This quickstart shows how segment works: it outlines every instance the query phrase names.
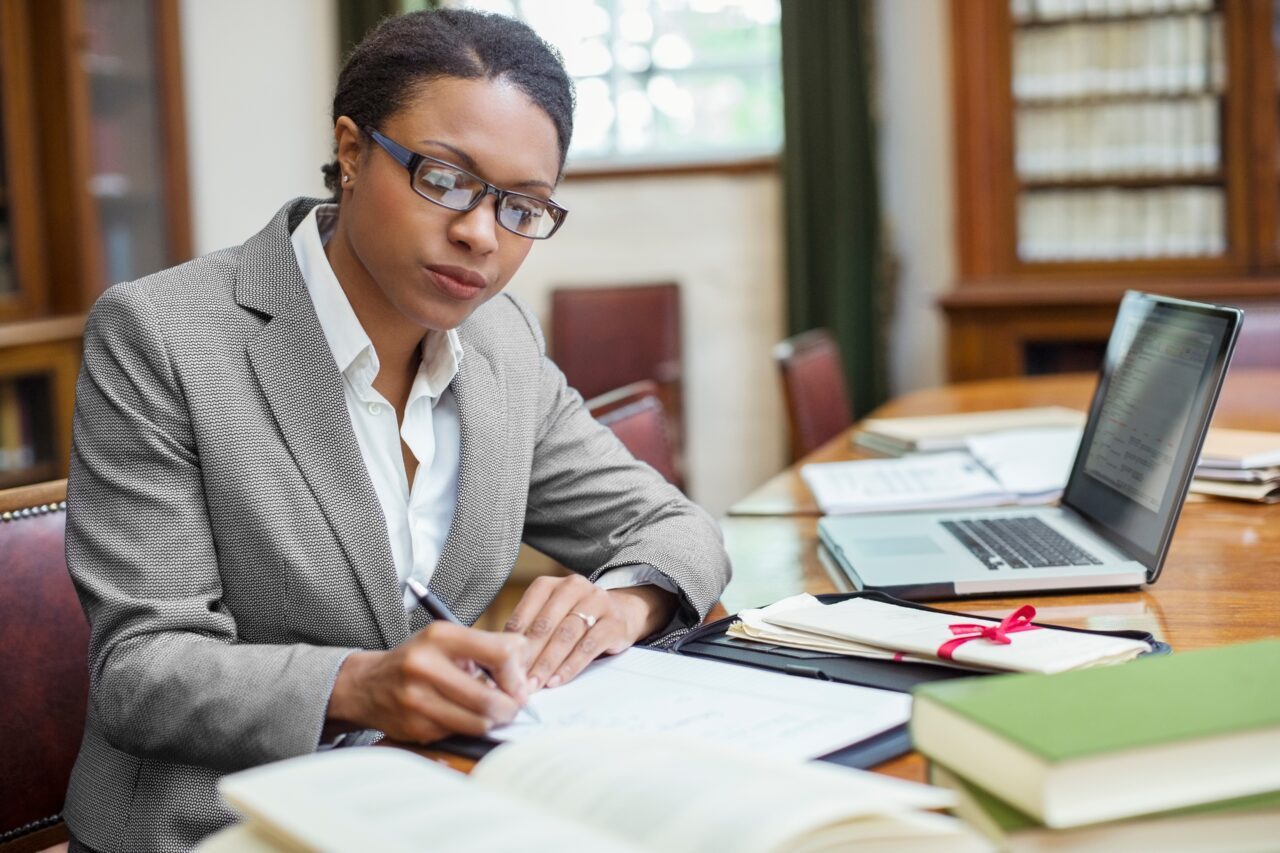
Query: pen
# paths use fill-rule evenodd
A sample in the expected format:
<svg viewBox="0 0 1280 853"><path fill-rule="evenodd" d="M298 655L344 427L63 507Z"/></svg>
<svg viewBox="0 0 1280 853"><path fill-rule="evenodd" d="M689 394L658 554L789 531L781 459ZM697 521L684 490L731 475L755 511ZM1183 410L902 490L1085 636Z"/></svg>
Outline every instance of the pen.
<svg viewBox="0 0 1280 853"><path fill-rule="evenodd" d="M409 578L406 582L408 587L420 603L433 618L457 625L462 625L461 621L452 613L445 603L426 586L415 579ZM480 672L496 687L497 682L486 668L478 663L474 663ZM534 710L526 705L521 708L531 719L538 723L542 722Z"/></svg>

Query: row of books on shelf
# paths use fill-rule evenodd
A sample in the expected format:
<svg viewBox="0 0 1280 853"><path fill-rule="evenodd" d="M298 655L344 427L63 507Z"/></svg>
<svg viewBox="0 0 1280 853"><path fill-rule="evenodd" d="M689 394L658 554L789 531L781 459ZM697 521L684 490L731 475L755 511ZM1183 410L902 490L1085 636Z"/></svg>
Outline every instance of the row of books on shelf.
<svg viewBox="0 0 1280 853"><path fill-rule="evenodd" d="M1084 413L1063 407L1032 408L929 417L867 420L854 439L858 445L895 458L812 464L802 467L801 475L825 514L848 514L893 510L1049 503L1060 497L1072 469L1084 422ZM1190 489L1194 493L1264 503L1280 503L1280 433L1210 428Z"/></svg>
<svg viewBox="0 0 1280 853"><path fill-rule="evenodd" d="M1017 30L1013 42L1013 92L1018 101L1071 99L1146 94L1171 95L1222 91L1226 76L1222 23L1219 15L1188 14L1165 17L1097 23L1071 23L1058 27Z"/></svg>
<svg viewBox="0 0 1280 853"><path fill-rule="evenodd" d="M1113 176L1156 176L1167 177L1213 173L1220 167L1219 101L1214 97L1201 97L1175 101L1162 100L1133 103L1112 103L1019 109L1015 115L1016 172L1022 179L1090 178Z"/></svg>
<svg viewBox="0 0 1280 853"><path fill-rule="evenodd" d="M1101 18L1203 11L1212 11L1216 0L1010 0L1010 10L1014 21L1019 23L1050 22L1083 18Z"/></svg>
<svg viewBox="0 0 1280 853"><path fill-rule="evenodd" d="M1225 193L1220 187L1166 187L1131 189L1104 188L1026 189L1018 196L1017 255L1023 261L1152 259L1159 258L1211 257L1223 254L1227 248Z"/></svg>
<svg viewBox="0 0 1280 853"><path fill-rule="evenodd" d="M36 461L35 446L35 418L34 405L27 395L23 394L15 380L0 380L0 474L30 467Z"/></svg>

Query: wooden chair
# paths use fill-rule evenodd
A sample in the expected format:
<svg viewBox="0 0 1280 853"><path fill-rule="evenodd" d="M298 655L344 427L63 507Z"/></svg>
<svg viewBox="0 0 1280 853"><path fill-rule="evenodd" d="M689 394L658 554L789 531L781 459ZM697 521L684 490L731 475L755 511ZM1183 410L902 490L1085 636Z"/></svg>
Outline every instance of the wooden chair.
<svg viewBox="0 0 1280 853"><path fill-rule="evenodd" d="M670 437L677 460L682 456L684 431L683 418L681 325L679 285L670 282L640 285L556 288L551 292L550 355L565 374L569 384L589 400L640 380L651 380L657 384L659 398L668 418Z"/></svg>
<svg viewBox="0 0 1280 853"><path fill-rule="evenodd" d="M656 382L645 380L612 391L587 401L587 408L597 420L611 429L636 458L649 464L677 488L683 489L683 481L676 463ZM534 578L544 575L563 576L569 571L553 559L523 545L511 576L497 596L476 623L476 627L499 632Z"/></svg>
<svg viewBox="0 0 1280 853"><path fill-rule="evenodd" d="M64 553L66 480L0 491L0 698L0 783L6 793L0 797L0 851L11 853L40 850L68 839L60 816L71 771L82 738L88 694L87 652L89 635L87 622L68 574Z"/></svg>
<svg viewBox="0 0 1280 853"><path fill-rule="evenodd" d="M1250 305L1242 305L1245 309L1244 323L1241 327L1232 360L1232 368L1270 367L1280 367L1280 307L1269 305L1256 306Z"/></svg>
<svg viewBox="0 0 1280 853"><path fill-rule="evenodd" d="M775 346L773 355L780 371L789 420L791 457L793 462L814 450L852 424L852 414L839 350L833 337L825 329L815 329L787 339Z"/></svg>
<svg viewBox="0 0 1280 853"><path fill-rule="evenodd" d="M668 427L657 383L650 380L642 380L591 399L586 404L592 415L601 423L608 426L637 459L650 465L669 482L683 491L684 485L668 431Z"/></svg>

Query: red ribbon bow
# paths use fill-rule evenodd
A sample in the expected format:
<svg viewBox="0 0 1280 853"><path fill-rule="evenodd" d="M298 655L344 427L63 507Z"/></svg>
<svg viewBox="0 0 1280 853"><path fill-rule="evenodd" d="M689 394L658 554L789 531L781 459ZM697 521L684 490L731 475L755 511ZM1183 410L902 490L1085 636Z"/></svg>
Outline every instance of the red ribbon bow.
<svg viewBox="0 0 1280 853"><path fill-rule="evenodd" d="M998 644L1010 644L1011 640L1006 635L1010 633L1035 629L1039 627L1030 623L1035 614L1035 608L1030 605L1023 605L999 623L986 625L974 624L953 624L949 626L952 633L958 636L942 644L937 651L938 657L947 660L952 660L954 651L961 645L974 639L985 639Z"/></svg>

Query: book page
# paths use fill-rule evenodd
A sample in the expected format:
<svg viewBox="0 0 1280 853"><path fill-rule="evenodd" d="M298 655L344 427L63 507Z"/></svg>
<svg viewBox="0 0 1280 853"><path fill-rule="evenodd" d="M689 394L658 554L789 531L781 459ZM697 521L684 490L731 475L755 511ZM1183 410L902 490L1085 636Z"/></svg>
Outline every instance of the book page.
<svg viewBox="0 0 1280 853"><path fill-rule="evenodd" d="M618 655L597 660L570 683L536 693L530 702L542 722L536 723L522 715L512 724L492 730L489 737L501 741L523 740L557 731L605 730L679 735L791 759L819 757L906 722L911 714L909 694L798 677L735 664L683 656L642 648L632 648Z"/></svg>
<svg viewBox="0 0 1280 853"><path fill-rule="evenodd" d="M935 788L832 765L783 761L684 738L665 736L591 733L550 736L500 747L481 761L472 774L478 783L506 792L573 819L607 829L655 851L690 851L722 850L746 853L801 849L799 838L838 826L843 838L855 838L860 820L876 838L903 832L896 815L914 809L943 807L951 803L950 795Z"/></svg>
<svg viewBox="0 0 1280 853"><path fill-rule="evenodd" d="M810 464L801 467L801 476L826 514L842 514L900 509L942 508L991 505L1016 502L1016 496L1006 489L966 451L908 455L900 458Z"/></svg>
<svg viewBox="0 0 1280 853"><path fill-rule="evenodd" d="M968 446L974 458L1008 490L1018 496L1020 503L1048 502L1060 497L1068 480L1079 447L1082 430L1076 427L1045 427L1003 431L969 437Z"/></svg>
<svg viewBox="0 0 1280 853"><path fill-rule="evenodd" d="M361 747L328 751L259 767L222 778L218 787L224 798L254 824L254 835L264 837L287 850L346 851L355 850L406 851L427 849L452 853L486 853L497 850L582 850L635 853L640 849L625 841L539 810L519 800L482 788L459 772L406 751L380 747Z"/></svg>

